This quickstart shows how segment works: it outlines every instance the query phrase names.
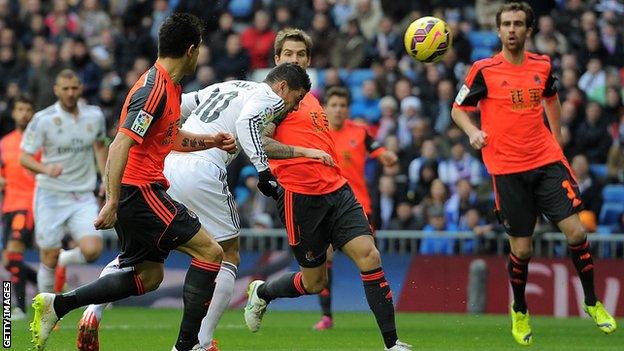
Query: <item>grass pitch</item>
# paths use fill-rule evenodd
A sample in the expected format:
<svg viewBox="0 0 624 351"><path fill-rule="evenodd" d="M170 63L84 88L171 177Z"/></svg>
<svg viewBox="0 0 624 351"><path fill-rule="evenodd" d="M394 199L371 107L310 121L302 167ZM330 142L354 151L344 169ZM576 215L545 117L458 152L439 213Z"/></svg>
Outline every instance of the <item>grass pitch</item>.
<svg viewBox="0 0 624 351"><path fill-rule="evenodd" d="M418 314L399 313L397 317L399 335L402 340L413 345L415 350L546 350L550 351L559 350L624 350L624 330L620 330L609 336L602 334L590 320L577 318L562 319L532 316L532 326L534 334L534 343L529 349L515 344L510 332L510 322L507 316L488 315ZM289 312L273 311L269 310L264 318L261 330L255 334L250 333L244 324L242 310L228 311L224 316L215 334L222 351L237 350L305 351L320 350L383 350L383 345L377 330L374 318L369 313L336 313L334 330L322 332L313 331L311 327L319 319L319 314L311 312ZM105 311L100 334L100 350L105 351L135 351L170 350L175 341L182 311L172 309L115 308ZM53 332L45 350L56 351L75 350L76 325L82 310L72 312L62 321L60 330ZM12 324L12 349L22 351L30 348L28 326L29 321L19 321Z"/></svg>

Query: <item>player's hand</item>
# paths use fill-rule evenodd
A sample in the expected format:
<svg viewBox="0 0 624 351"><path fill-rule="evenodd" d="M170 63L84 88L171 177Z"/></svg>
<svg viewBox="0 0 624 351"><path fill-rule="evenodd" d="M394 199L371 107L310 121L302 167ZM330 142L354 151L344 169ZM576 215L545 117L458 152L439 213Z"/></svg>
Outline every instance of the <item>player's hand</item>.
<svg viewBox="0 0 624 351"><path fill-rule="evenodd" d="M100 211L97 218L95 219L94 224L95 228L99 230L108 229L112 228L115 224L117 220L117 205L107 201Z"/></svg>
<svg viewBox="0 0 624 351"><path fill-rule="evenodd" d="M470 143L473 148L477 150L478 150L487 145L487 140L488 134L481 130L476 130L476 131L470 134L469 137Z"/></svg>
<svg viewBox="0 0 624 351"><path fill-rule="evenodd" d="M276 179L273 175L269 169L259 172L259 177L257 187L265 196L274 198L276 201L278 198L278 194L277 190L278 188L278 184Z"/></svg>
<svg viewBox="0 0 624 351"><path fill-rule="evenodd" d="M213 147L216 147L229 153L235 153L237 148L235 138L232 133L226 132L217 132L213 137Z"/></svg>
<svg viewBox="0 0 624 351"><path fill-rule="evenodd" d="M393 166L398 161L398 157L397 156L393 151L387 150L380 155L379 155L378 159L383 166Z"/></svg>
<svg viewBox="0 0 624 351"><path fill-rule="evenodd" d="M53 178L55 178L62 174L63 169L61 165L59 164L50 164L46 166L45 167L45 174Z"/></svg>
<svg viewBox="0 0 624 351"><path fill-rule="evenodd" d="M328 166L333 167L335 163L331 156L327 153L324 151L316 149L304 149L304 157L318 160L322 162L323 164Z"/></svg>

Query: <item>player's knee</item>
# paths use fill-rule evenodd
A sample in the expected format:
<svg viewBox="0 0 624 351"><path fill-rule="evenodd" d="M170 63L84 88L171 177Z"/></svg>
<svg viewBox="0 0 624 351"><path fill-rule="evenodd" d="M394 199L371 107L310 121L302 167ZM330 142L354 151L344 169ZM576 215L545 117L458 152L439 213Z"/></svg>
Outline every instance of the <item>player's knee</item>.
<svg viewBox="0 0 624 351"><path fill-rule="evenodd" d="M517 257L523 260L524 260L528 259L532 257L532 247L528 246L527 247L523 247L517 248L514 249L513 254Z"/></svg>
<svg viewBox="0 0 624 351"><path fill-rule="evenodd" d="M90 263L96 261L99 257L101 253L101 248L99 247L87 247L80 250L85 258L86 262Z"/></svg>
<svg viewBox="0 0 624 351"><path fill-rule="evenodd" d="M586 237L586 233L583 227L581 226L576 226L566 234L567 238L569 244L573 245L577 245L585 241Z"/></svg>
<svg viewBox="0 0 624 351"><path fill-rule="evenodd" d="M371 246L362 251L362 254L359 259L361 268L365 267L365 269L373 269L379 267L381 263L380 253L373 244Z"/></svg>
<svg viewBox="0 0 624 351"><path fill-rule="evenodd" d="M240 254L238 250L227 250L229 251L224 251L223 256L223 260L224 262L228 262L238 267L240 263Z"/></svg>
<svg viewBox="0 0 624 351"><path fill-rule="evenodd" d="M314 279L310 279L310 282L306 281L305 277L303 281L304 285L304 289L310 294L317 294L321 292L322 290L326 288L328 282L326 274L318 277L314 277Z"/></svg>
<svg viewBox="0 0 624 351"><path fill-rule="evenodd" d="M223 259L224 254L223 250L220 245L215 244L215 245L206 246L201 249L198 253L198 257L194 257L200 261L209 262L218 262L220 263Z"/></svg>
<svg viewBox="0 0 624 351"><path fill-rule="evenodd" d="M144 290L146 293L157 289L162 282L164 278L164 271L150 271L149 273L145 272L141 273L140 277L142 281Z"/></svg>

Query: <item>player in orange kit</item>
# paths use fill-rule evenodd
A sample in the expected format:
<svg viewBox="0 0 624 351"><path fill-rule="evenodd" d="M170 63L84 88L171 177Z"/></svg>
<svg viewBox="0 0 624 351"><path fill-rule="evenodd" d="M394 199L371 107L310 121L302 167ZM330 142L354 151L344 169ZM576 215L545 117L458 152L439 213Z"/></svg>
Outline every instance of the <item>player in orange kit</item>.
<svg viewBox="0 0 624 351"><path fill-rule="evenodd" d="M26 318L25 295L26 282L30 281L36 284L37 272L24 263L23 256L26 246L32 242L33 230L33 217L32 210L35 182L34 175L20 164L20 146L24 131L34 114L34 106L32 100L24 95L15 99L11 114L16 126L14 131L8 134L0 140L0 157L2 175L0 179L0 186L4 188L4 196L2 209L4 226L2 242L4 250L2 259L4 267L11 273L11 281L14 287L17 305L11 313L11 319L16 320Z"/></svg>
<svg viewBox="0 0 624 351"><path fill-rule="evenodd" d="M293 297L319 293L327 286L326 251L329 245L341 250L354 261L360 271L366 297L382 335L386 350L399 351L411 350L411 346L398 340L395 321L392 293L381 265L380 255L375 246L371 229L363 209L334 161L338 159L326 115L317 99L312 94L306 93L297 110L266 122L263 134L263 147L266 153L273 155L270 161L271 172L260 172L258 182L273 185L273 197L276 198L282 221L286 227L289 245L300 267L300 272L286 273L277 278L266 281L256 280L249 284L248 299L244 314L247 326L253 332L258 331L264 314L269 303L276 298ZM303 31L296 29L284 29L278 33L275 43L275 63L296 63L305 69L310 65L311 38ZM319 155L314 159L300 157L292 158L300 147L319 149ZM279 185L271 173L276 175Z"/></svg>
<svg viewBox="0 0 624 351"><path fill-rule="evenodd" d="M356 198L362 206L369 220L372 213L371 202L366 183L364 171L366 160L369 155L377 159L385 166L393 166L397 161L397 155L393 152L384 148L369 135L364 125L354 122L350 120L350 97L347 89L340 87L332 87L325 93L325 103L324 107L328 117L330 133L334 140L336 153L338 157L337 162L341 169L343 175L347 180L353 191ZM327 287L318 294L323 314L321 320L315 324L314 329L323 330L333 327L331 307L331 293L332 275L333 249L331 245L327 252L327 270L328 282Z"/></svg>

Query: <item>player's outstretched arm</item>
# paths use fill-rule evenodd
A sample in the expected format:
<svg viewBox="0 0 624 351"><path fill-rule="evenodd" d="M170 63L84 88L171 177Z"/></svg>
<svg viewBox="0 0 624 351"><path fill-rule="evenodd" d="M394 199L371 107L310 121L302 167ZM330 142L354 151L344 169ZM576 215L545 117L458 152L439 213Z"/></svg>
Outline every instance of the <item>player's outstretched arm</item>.
<svg viewBox="0 0 624 351"><path fill-rule="evenodd" d="M487 144L487 134L475 126L467 112L453 106L451 113L451 115L455 123L468 135L470 142L471 146L476 149L480 149Z"/></svg>
<svg viewBox="0 0 624 351"><path fill-rule="evenodd" d="M105 168L103 179L105 186L106 201L94 223L95 229L108 229L113 227L117 218L116 214L119 200L122 177L127 163L129 151L136 141L122 132L118 132L110 146Z"/></svg>
<svg viewBox="0 0 624 351"><path fill-rule="evenodd" d="M272 138L276 129L275 123L269 122L265 125L262 135L262 146L269 159L285 159L299 157L303 157L316 159L329 166L334 166L334 161L330 155L321 150L296 146L286 145Z"/></svg>
<svg viewBox="0 0 624 351"><path fill-rule="evenodd" d="M548 121L551 132L555 138L560 145L562 140L560 122L561 110L561 106L560 101L557 93L553 96L549 97L543 99L543 104L544 108Z"/></svg>
<svg viewBox="0 0 624 351"><path fill-rule="evenodd" d="M196 134L183 130L179 130L173 146L173 150L183 152L190 152L203 150L213 148L215 147L228 152L236 152L236 142L234 137L231 133L221 132L214 134Z"/></svg>

